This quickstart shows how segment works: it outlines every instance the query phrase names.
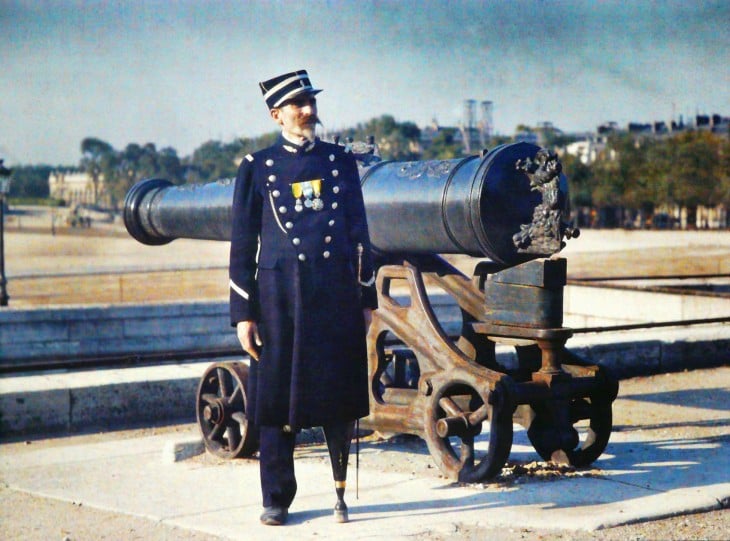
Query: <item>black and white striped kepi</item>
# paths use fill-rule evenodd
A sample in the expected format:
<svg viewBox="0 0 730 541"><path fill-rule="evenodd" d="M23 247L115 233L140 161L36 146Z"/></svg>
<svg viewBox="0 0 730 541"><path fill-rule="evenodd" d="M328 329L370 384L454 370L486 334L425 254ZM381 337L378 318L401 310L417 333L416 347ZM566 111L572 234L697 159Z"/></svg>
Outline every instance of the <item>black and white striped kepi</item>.
<svg viewBox="0 0 730 541"><path fill-rule="evenodd" d="M313 88L306 70L300 70L281 75L259 83L264 98L269 109L277 108L289 100L304 93L312 95L319 93L322 90Z"/></svg>

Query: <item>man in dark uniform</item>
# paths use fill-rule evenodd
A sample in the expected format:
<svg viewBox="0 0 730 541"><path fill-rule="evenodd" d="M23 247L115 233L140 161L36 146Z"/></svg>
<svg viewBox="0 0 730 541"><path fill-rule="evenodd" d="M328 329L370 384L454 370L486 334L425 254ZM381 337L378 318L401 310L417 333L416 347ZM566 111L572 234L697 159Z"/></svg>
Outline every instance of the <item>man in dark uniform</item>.
<svg viewBox="0 0 730 541"><path fill-rule="evenodd" d="M347 510L343 500L348 451L355 420L368 414L367 368L365 335L376 300L368 230L356 161L348 148L318 140L313 133L318 120L315 95L321 91L313 88L306 71L299 70L259 83L272 118L283 130L275 145L244 157L237 175L232 208L233 223L230 261L231 319L243 348L252 356L248 382L247 418L260 430L260 470L264 509L261 521L272 526L285 523L296 489L293 455L296 432L303 428L322 425L330 452L338 500L335 510L336 520L347 522Z"/></svg>

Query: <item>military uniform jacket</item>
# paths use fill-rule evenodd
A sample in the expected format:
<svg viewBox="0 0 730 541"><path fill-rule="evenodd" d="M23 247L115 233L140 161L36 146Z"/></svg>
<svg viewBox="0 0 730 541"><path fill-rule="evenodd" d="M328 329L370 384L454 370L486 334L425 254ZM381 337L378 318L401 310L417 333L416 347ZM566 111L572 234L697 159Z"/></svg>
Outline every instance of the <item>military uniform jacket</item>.
<svg viewBox="0 0 730 541"><path fill-rule="evenodd" d="M289 426L293 429L355 419L368 414L367 363L362 308L376 308L376 295L365 211L356 163L348 148L318 140L304 147L298 147L280 137L275 145L245 157L238 171L233 199L230 267L231 305L231 324L246 320L256 320L263 343L259 362L251 361L248 385L247 415L256 425Z"/></svg>

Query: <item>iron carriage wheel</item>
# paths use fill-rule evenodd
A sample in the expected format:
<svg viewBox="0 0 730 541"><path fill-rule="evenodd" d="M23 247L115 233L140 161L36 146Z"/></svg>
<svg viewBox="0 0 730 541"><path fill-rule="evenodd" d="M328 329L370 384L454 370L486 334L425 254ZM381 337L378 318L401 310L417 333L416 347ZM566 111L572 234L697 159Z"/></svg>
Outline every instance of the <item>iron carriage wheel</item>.
<svg viewBox="0 0 730 541"><path fill-rule="evenodd" d="M460 482L472 483L481 482L498 475L509 457L513 437L512 416L514 408L509 387L498 382L491 392L482 384L470 377L449 380L435 387L426 408L424 427L427 445L432 456L443 473L449 477ZM489 430L486 452L484 448L483 422L489 422Z"/></svg>
<svg viewBox="0 0 730 541"><path fill-rule="evenodd" d="M220 362L211 364L202 376L198 386L196 402L197 421L207 450L219 457L228 459L252 456L258 449L258 435L246 418L247 397L246 388L248 377L248 366L241 362Z"/></svg>
<svg viewBox="0 0 730 541"><path fill-rule="evenodd" d="M612 404L618 393L618 382L599 367L596 373L596 378L599 383L594 391L586 396L573 397L567 403L569 420L575 432L573 441L574 445L561 448L552 437L556 426L550 405L544 402L530 404L535 415L527 429L528 438L537 452L544 460L568 464L580 468L589 466L601 456L607 446L612 429ZM564 369L571 369L570 365L564 365Z"/></svg>

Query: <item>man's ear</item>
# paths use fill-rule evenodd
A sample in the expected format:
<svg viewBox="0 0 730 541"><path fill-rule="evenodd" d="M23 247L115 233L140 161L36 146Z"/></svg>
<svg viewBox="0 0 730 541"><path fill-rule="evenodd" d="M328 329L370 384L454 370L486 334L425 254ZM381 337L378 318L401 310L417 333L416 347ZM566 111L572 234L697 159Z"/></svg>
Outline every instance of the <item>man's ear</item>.
<svg viewBox="0 0 730 541"><path fill-rule="evenodd" d="M279 124L281 124L280 117L280 109L276 108L272 108L271 110L270 108L270 114L273 120Z"/></svg>

